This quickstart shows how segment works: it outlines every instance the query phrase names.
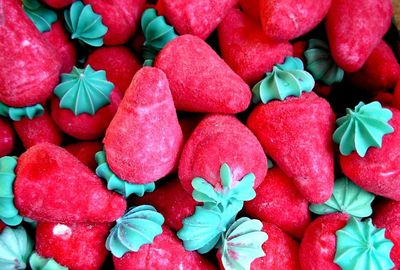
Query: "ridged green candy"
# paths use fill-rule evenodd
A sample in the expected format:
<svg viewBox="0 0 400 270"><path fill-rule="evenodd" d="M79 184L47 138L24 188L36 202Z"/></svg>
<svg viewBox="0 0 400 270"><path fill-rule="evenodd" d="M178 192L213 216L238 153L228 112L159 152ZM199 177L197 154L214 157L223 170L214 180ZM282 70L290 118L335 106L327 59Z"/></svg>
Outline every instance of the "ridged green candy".
<svg viewBox="0 0 400 270"><path fill-rule="evenodd" d="M243 217L233 223L222 238L222 244L220 248L222 264L223 264L225 270L250 270L251 263L256 259L265 256L262 246L268 239L268 234L262 231L263 224L259 220Z"/></svg>
<svg viewBox="0 0 400 270"><path fill-rule="evenodd" d="M11 120L15 121L19 121L24 117L25 117L32 120L34 118L43 115L44 111L44 109L42 105L41 104L37 104L32 106L22 107L10 107L1 102L0 103L0 115L5 117L9 117Z"/></svg>
<svg viewBox="0 0 400 270"><path fill-rule="evenodd" d="M114 84L110 82L106 79L106 72L102 70L95 71L89 64L83 70L76 67L69 73L65 73L61 75L61 83L54 89L54 93L60 100L60 108L70 109L75 115L79 115L83 113L87 113L93 115L101 108L109 104L110 104L110 96L111 92L114 88Z"/></svg>
<svg viewBox="0 0 400 270"><path fill-rule="evenodd" d="M22 270L27 268L28 259L32 251L34 243L33 242L23 227L21 226L15 228L5 227L0 234L0 270Z"/></svg>
<svg viewBox="0 0 400 270"><path fill-rule="evenodd" d="M90 4L86 5L79 1L75 1L70 7L64 11L64 16L67 30L71 33L71 39L78 39L82 43L87 44L91 46L97 47L101 47L103 44L103 38L107 32L108 28L102 23L102 16L94 12Z"/></svg>
<svg viewBox="0 0 400 270"><path fill-rule="evenodd" d="M59 264L52 258L45 258L41 256L35 252L33 252L29 259L29 263L30 265L32 270L68 270L68 268L63 266Z"/></svg>
<svg viewBox="0 0 400 270"><path fill-rule="evenodd" d="M23 218L19 214L18 210L14 204L14 197L13 186L15 179L15 173L14 171L17 164L16 158L8 156L0 157L0 217L1 221L10 226L15 226L21 223Z"/></svg>
<svg viewBox="0 0 400 270"><path fill-rule="evenodd" d="M106 241L106 248L116 257L121 258L126 252L137 252L142 245L153 243L154 238L162 233L162 224L164 223L164 219L162 215L156 211L155 207L148 205L142 205L140 206L130 208L124 216L118 219L116 224L112 229Z"/></svg>
<svg viewBox="0 0 400 270"><path fill-rule="evenodd" d="M300 96L302 92L310 92L314 88L315 82L311 74L304 70L303 62L298 58L286 57L283 64L276 64L273 68L272 72L267 73L265 78L259 82L252 88L253 96L253 102L256 103L262 102L265 104L272 100L283 100L289 96Z"/></svg>
<svg viewBox="0 0 400 270"><path fill-rule="evenodd" d="M23 9L28 17L30 18L35 25L38 30L43 33L51 30L51 26L57 19L57 14L53 11L52 10L47 8L43 5L37 0L23 0Z"/></svg>
<svg viewBox="0 0 400 270"><path fill-rule="evenodd" d="M331 85L337 82L341 82L344 76L344 72L334 61L331 55L328 44L324 41L317 39L310 39L308 49L304 53L305 57L307 61L307 70L309 70L313 76L317 81L321 81L327 85Z"/></svg>
<svg viewBox="0 0 400 270"><path fill-rule="evenodd" d="M107 188L118 193L122 195L126 198L132 194L136 194L138 196L142 197L145 192L153 192L155 189L155 184L154 182L146 184L135 184L127 182L121 179L112 172L107 163L106 158L105 151L100 151L96 153L95 158L98 165L96 169L96 174L101 178L105 179L107 182Z"/></svg>
<svg viewBox="0 0 400 270"><path fill-rule="evenodd" d="M393 127L388 123L392 116L392 112L388 109L382 108L381 104L377 101L375 101L368 104L361 102L356 106L354 110L348 109L346 110L347 114L336 121L338 127L333 135L333 140L339 144L340 153L346 156L351 154L355 150L360 157L364 157L369 147L382 147L382 139L384 135L391 133L394 131Z"/></svg>
<svg viewBox="0 0 400 270"><path fill-rule="evenodd" d="M352 217L348 222L346 226L336 232L336 251L334 261L337 264L344 270L372 269L387 270L391 269L395 266L390 257L390 252L394 244L389 240L385 238L385 229L377 229L372 223L371 219L367 219L366 221L360 221Z"/></svg>

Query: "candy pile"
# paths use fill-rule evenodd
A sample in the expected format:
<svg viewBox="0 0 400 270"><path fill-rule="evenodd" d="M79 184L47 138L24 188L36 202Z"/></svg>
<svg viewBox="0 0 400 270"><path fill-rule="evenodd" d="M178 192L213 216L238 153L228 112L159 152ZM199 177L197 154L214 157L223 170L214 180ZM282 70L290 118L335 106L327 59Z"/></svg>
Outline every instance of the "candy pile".
<svg viewBox="0 0 400 270"><path fill-rule="evenodd" d="M188 0L0 0L0 270L24 269L43 270L225 269L230 270L335 270L400 269L400 59L399 2L387 0Z"/></svg>

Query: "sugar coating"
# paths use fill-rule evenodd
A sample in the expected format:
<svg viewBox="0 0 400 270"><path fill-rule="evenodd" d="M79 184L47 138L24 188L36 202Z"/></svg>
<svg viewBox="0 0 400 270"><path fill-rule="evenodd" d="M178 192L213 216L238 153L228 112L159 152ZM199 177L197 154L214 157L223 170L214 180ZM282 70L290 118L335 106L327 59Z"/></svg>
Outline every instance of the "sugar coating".
<svg viewBox="0 0 400 270"><path fill-rule="evenodd" d="M259 8L259 4L260 0L239 0L239 4L244 13L251 17L254 20L259 21L261 20L260 15Z"/></svg>
<svg viewBox="0 0 400 270"><path fill-rule="evenodd" d="M189 34L197 36L202 39L206 39L218 25L225 16L229 9L233 7L239 0L176 0L172 1L166 0L160 0L163 10L164 15L169 23L173 26L180 35Z"/></svg>
<svg viewBox="0 0 400 270"><path fill-rule="evenodd" d="M3 9L4 23L0 23L0 83L1 87L0 92L0 101L10 106L17 107L24 107L44 102L51 94L59 79L59 73L61 65L52 47L44 41L39 32L21 8L19 2L14 0L3 0L2 5L8 8Z"/></svg>
<svg viewBox="0 0 400 270"><path fill-rule="evenodd" d="M170 42L161 50L156 59L154 66L163 70L167 76L169 81L176 108L178 110L193 112L203 112L224 113L231 114L243 111L248 107L251 97L251 93L249 87L216 53L209 45L199 38L191 35L184 35L176 38Z"/></svg>
<svg viewBox="0 0 400 270"><path fill-rule="evenodd" d="M111 226L107 223L101 224L91 224L83 223L71 224L43 223L39 222L37 226L36 235L36 250L39 255L46 258L52 258L58 263L66 267L70 270L95 270L100 269L108 253L105 247L105 242Z"/></svg>
<svg viewBox="0 0 400 270"><path fill-rule="evenodd" d="M90 54L87 60L86 65L90 65L93 69L98 70L102 70L106 71L106 79L112 82L123 94L129 86L132 79L135 73L141 68L141 64L137 58L129 49L124 46L114 46L112 47L102 47L97 49Z"/></svg>
<svg viewBox="0 0 400 270"><path fill-rule="evenodd" d="M336 251L336 232L346 226L349 217L345 214L330 214L328 215L320 216L309 225L300 244L299 255L300 262L302 269L313 270L318 270L322 269L331 270L342 270L339 266L333 262Z"/></svg>
<svg viewBox="0 0 400 270"><path fill-rule="evenodd" d="M331 5L332 0L260 0L259 4L262 26L265 34L273 40L280 41L288 41L300 36L310 31L322 21L326 15Z"/></svg>
<svg viewBox="0 0 400 270"><path fill-rule="evenodd" d="M267 171L267 163L265 155L259 142L249 129L233 116L227 115L207 115L199 124L193 132L183 149L179 163L178 174L184 189L191 194L193 190L191 183L194 177L201 177L218 189L222 187L220 176L220 167L223 163L227 163L231 170L232 176L233 186L237 184L242 178L249 173L255 174L255 189L263 181Z"/></svg>
<svg viewBox="0 0 400 270"><path fill-rule="evenodd" d="M216 270L216 267L196 252L190 252L185 250L181 242L168 227L164 226L162 227L163 233L155 237L155 238L152 244L143 245L138 252L131 252L127 253L121 258L113 257L113 259L115 270L154 270L158 269L169 270L184 270L188 269L193 270Z"/></svg>
<svg viewBox="0 0 400 270"><path fill-rule="evenodd" d="M63 132L75 138L82 140L92 140L97 139L103 136L111 121L116 113L122 98L119 90L115 87L110 96L110 103L97 111L94 115L84 113L76 116L70 109L61 109L59 105L60 101L57 97L53 97L51 101L51 115L53 119Z"/></svg>
<svg viewBox="0 0 400 270"><path fill-rule="evenodd" d="M384 89L391 89L395 86L397 81L400 77L400 67L395 55L392 50L385 41L382 40L372 52L361 69L354 73L350 73L349 76L351 83L359 87L364 90L377 91Z"/></svg>
<svg viewBox="0 0 400 270"><path fill-rule="evenodd" d="M272 223L276 225L285 232L299 239L301 238L305 230L311 221L311 217L308 208L308 201L299 193L292 180L281 171L277 166L269 170L264 180L256 190L257 195L255 199L244 203L244 211L252 218L256 218L262 221Z"/></svg>
<svg viewBox="0 0 400 270"><path fill-rule="evenodd" d="M192 198L191 194L188 194L183 188L178 178L168 180L165 184L157 187L155 191L150 193L146 193L143 197L133 197L132 199L133 205L149 204L153 206L164 216L166 225L173 230L177 231L183 227L182 220L187 217L192 216L195 210L195 207L198 203Z"/></svg>
<svg viewBox="0 0 400 270"><path fill-rule="evenodd" d="M266 72L270 72L275 64L283 62L286 56L292 56L293 52L293 46L288 42L278 43L267 38L258 24L238 9L231 9L218 27L218 35L220 47L224 61L248 84L253 85L263 78Z"/></svg>
<svg viewBox="0 0 400 270"><path fill-rule="evenodd" d="M140 184L153 182L167 175L177 164L183 140L182 132L177 117L167 78L161 69L145 67L138 71L134 77L131 84L127 90L115 116L108 127L104 140L107 161L112 171L122 179L129 182Z"/></svg>
<svg viewBox="0 0 400 270"><path fill-rule="evenodd" d="M0 157L2 157L11 153L14 147L15 138L15 134L13 129L10 123L5 120L0 118Z"/></svg>
<svg viewBox="0 0 400 270"><path fill-rule="evenodd" d="M115 193L108 191L102 181L88 168L72 155L62 148L48 143L41 143L30 148L18 158L18 163L16 169L16 179L14 185L15 204L21 215L37 221L58 222L113 222L124 214L126 207L126 201L120 196Z"/></svg>
<svg viewBox="0 0 400 270"><path fill-rule="evenodd" d="M374 209L374 213L372 221L376 227L385 229L385 237L393 242L394 245L390 253L390 257L394 263L396 268L400 268L400 202L388 200L382 200Z"/></svg>
<svg viewBox="0 0 400 270"><path fill-rule="evenodd" d="M282 101L274 101L264 104L258 105L252 112L247 121L247 125L257 137L265 151L294 182L299 191L309 202L316 203L322 203L329 199L333 191L334 173L334 158L332 136L335 126L335 116L328 102L325 99L319 98L314 92L304 93L299 97L290 97Z"/></svg>
<svg viewBox="0 0 400 270"><path fill-rule="evenodd" d="M97 167L97 163L95 159L95 154L103 149L103 146L101 142L95 141L83 141L64 146L65 149L72 154L93 171L95 171L96 167Z"/></svg>
<svg viewBox="0 0 400 270"><path fill-rule="evenodd" d="M365 190L381 196L396 200L400 200L400 152L398 148L400 145L400 113L397 109L391 108L394 117L388 123L394 128L394 132L386 135L383 138L381 148L373 147L369 148L365 156L362 158L355 152L347 156L340 155L340 163L343 173L355 183Z"/></svg>
<svg viewBox="0 0 400 270"><path fill-rule="evenodd" d="M393 12L390 0L383 0L379 1L373 0L353 0L350 5L348 0L334 0L326 18L326 30L332 55L336 63L347 72L353 72L359 70L363 65L371 53L381 40L383 36L389 28Z"/></svg>
<svg viewBox="0 0 400 270"><path fill-rule="evenodd" d="M57 145L61 145L63 134L47 112L44 112L43 115L30 119L25 117L18 121L13 122L14 127L26 150L27 149L34 145L45 142Z"/></svg>
<svg viewBox="0 0 400 270"><path fill-rule="evenodd" d="M84 4L90 4L92 7L94 12L102 16L102 23L109 28L104 38L104 43L107 45L120 45L126 43L131 36L135 33L139 25L140 17L145 7L146 0L83 0Z"/></svg>

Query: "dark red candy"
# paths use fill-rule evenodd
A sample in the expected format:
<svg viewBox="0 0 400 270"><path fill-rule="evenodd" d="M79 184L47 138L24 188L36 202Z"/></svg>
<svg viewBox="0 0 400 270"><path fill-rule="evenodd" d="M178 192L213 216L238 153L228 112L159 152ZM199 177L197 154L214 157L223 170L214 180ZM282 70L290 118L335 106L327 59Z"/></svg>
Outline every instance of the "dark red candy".
<svg viewBox="0 0 400 270"><path fill-rule="evenodd" d="M15 133L11 125L7 120L0 118L0 157L6 156L12 152L14 148L15 138Z"/></svg>

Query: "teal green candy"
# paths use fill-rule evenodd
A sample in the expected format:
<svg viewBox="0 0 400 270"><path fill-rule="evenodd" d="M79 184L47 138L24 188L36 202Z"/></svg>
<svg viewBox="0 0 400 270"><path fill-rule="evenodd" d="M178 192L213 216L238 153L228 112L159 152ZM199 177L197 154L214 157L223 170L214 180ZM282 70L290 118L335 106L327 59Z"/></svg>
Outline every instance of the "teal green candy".
<svg viewBox="0 0 400 270"><path fill-rule="evenodd" d="M143 47L143 56L145 60L144 66L152 66L155 57L160 50L169 42L174 39L178 36L175 32L173 27L168 24L165 20L164 16L157 16L156 9L150 8L145 10L142 16L141 21L141 26L144 34L145 40Z"/></svg>
<svg viewBox="0 0 400 270"><path fill-rule="evenodd" d="M16 158L8 156L0 157L0 217L1 221L10 226L15 226L21 223L23 218L19 215L19 211L16 208L14 204L14 197L13 186L16 176L14 171L17 164Z"/></svg>
<svg viewBox="0 0 400 270"><path fill-rule="evenodd" d="M59 264L52 258L45 258L41 256L34 251L30 257L29 259L29 263L31 267L32 270L68 270L68 268L63 266Z"/></svg>
<svg viewBox="0 0 400 270"><path fill-rule="evenodd" d="M90 4L86 5L79 1L75 1L70 7L64 11L64 16L67 30L71 33L71 39L77 39L81 42L95 47L101 47L103 44L103 39L108 29L102 22L102 16L94 12Z"/></svg>
<svg viewBox="0 0 400 270"><path fill-rule="evenodd" d="M327 42L317 39L310 39L308 49L304 53L305 57L307 61L307 70L309 70L313 76L317 81L321 81L327 85L331 85L334 83L341 82L344 76L344 72L334 61L331 55L329 47Z"/></svg>
<svg viewBox="0 0 400 270"><path fill-rule="evenodd" d="M27 268L28 259L32 251L33 247L33 242L23 227L21 226L15 228L5 227L0 235L0 270L21 270Z"/></svg>
<svg viewBox="0 0 400 270"><path fill-rule="evenodd" d="M336 121L338 127L333 135L333 140L339 144L340 153L346 156L351 154L355 150L359 156L364 157L369 147L382 147L382 139L384 135L391 133L395 130L393 128L388 122L392 117L392 112L388 109L384 109L378 101L375 101L368 104L361 102L355 107L354 111L348 108L346 110L347 114Z"/></svg>
<svg viewBox="0 0 400 270"><path fill-rule="evenodd" d="M114 88L114 84L110 82L106 79L106 72L103 70L95 71L89 64L83 69L81 69L74 67L70 74L65 73L61 75L61 83L54 89L54 93L60 100L60 108L70 109L75 115L79 115L83 113L87 113L93 115L101 108L109 104L110 104L110 96L111 92Z"/></svg>
<svg viewBox="0 0 400 270"><path fill-rule="evenodd" d="M283 64L276 64L273 68L272 72L268 72L265 78L259 82L252 88L253 96L253 102L258 104L261 100L265 104L272 100L283 100L289 96L300 96L302 92L310 92L314 88L315 82L313 77L311 74L304 70L303 62L298 58L286 57Z"/></svg>
<svg viewBox="0 0 400 270"><path fill-rule="evenodd" d="M107 188L118 193L122 195L126 198L132 194L136 194L138 196L142 197L145 192L153 192L155 189L155 183L143 184L133 184L125 181L116 176L109 167L107 163L106 158L105 151L100 151L96 153L95 158L98 165L96 169L96 174L101 178L105 179L107 182Z"/></svg>
<svg viewBox="0 0 400 270"><path fill-rule="evenodd" d="M225 270L250 270L250 264L256 259L265 256L262 246L268 239L267 233L263 232L262 229L263 225L260 220L243 217L233 223L222 238L222 244L220 248L222 263Z"/></svg>
<svg viewBox="0 0 400 270"><path fill-rule="evenodd" d="M336 233L337 242L336 247L336 252L334 262L340 266L342 270L369 269L389 270L393 268L394 264L390 257L390 252L394 244L389 240L385 238L385 229L377 229L372 223L371 219L367 219L366 221L359 221L352 217L344 228L340 229Z"/></svg>
<svg viewBox="0 0 400 270"><path fill-rule="evenodd" d="M44 111L44 109L42 105L41 104L37 104L32 106L24 107L10 107L5 104L1 102L0 103L0 115L6 117L8 117L14 121L19 121L24 117L29 118L27 119L32 119L39 116L43 115Z"/></svg>
<svg viewBox="0 0 400 270"><path fill-rule="evenodd" d="M343 177L335 180L334 189L332 196L325 203L319 204L311 204L309 208L311 212L319 215L323 215L338 212L346 213L357 218L362 218L370 216L372 212L371 204L375 197L374 194L365 191L361 188L356 185L346 177Z"/></svg>
<svg viewBox="0 0 400 270"><path fill-rule="evenodd" d="M113 227L106 241L106 248L116 257L121 258L125 253L133 251L133 252L137 252L142 245L153 243L154 238L162 233L162 225L164 222L164 217L159 213L156 210L153 206L147 205L142 205L140 206L130 208L125 215L117 220L117 224Z"/></svg>
<svg viewBox="0 0 400 270"><path fill-rule="evenodd" d="M254 188L255 175L252 172L246 175L234 186L232 186L231 169L226 163L223 163L220 168L220 177L222 185L222 190L218 191L214 189L214 187L203 178L197 177L192 180L192 185L194 189L192 196L196 201L204 203L204 207L208 208L212 208L217 206L225 210L229 206L233 207L238 212L242 209L244 201L249 201L255 198L256 194Z"/></svg>
<svg viewBox="0 0 400 270"><path fill-rule="evenodd" d="M183 226L177 233L178 238L183 241L184 247L187 251L197 251L202 254L207 253L217 245L222 235L228 228L230 224L234 221L236 214L234 215L217 207L211 208L207 208L203 206L196 206L195 212L192 216L188 217L183 220Z"/></svg>
<svg viewBox="0 0 400 270"><path fill-rule="evenodd" d="M35 25L38 30L43 33L51 30L51 26L57 19L57 14L53 11L52 10L47 8L43 5L37 0L23 0L23 9L26 14L32 21Z"/></svg>

